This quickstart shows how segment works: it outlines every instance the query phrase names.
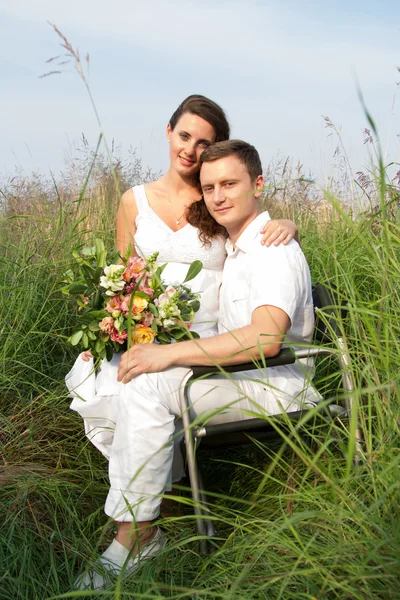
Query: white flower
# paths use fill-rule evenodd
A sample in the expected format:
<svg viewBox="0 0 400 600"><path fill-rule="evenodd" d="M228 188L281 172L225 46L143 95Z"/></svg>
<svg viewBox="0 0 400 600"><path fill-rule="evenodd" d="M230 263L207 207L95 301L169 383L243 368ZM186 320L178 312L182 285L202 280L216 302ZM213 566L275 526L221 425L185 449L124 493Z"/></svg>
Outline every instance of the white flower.
<svg viewBox="0 0 400 600"><path fill-rule="evenodd" d="M164 319L163 324L163 326L167 328L175 325L176 323L176 321L172 319Z"/></svg>
<svg viewBox="0 0 400 600"><path fill-rule="evenodd" d="M105 295L113 296L115 292L121 291L125 284L122 274L125 269L125 265L111 265L104 268L104 275L100 279L100 285L107 290Z"/></svg>
<svg viewBox="0 0 400 600"><path fill-rule="evenodd" d="M160 295L159 298L154 301L154 304L157 306L161 306L165 305L168 301L167 295L163 293L163 294Z"/></svg>
<svg viewBox="0 0 400 600"><path fill-rule="evenodd" d="M174 287L170 286L168 286L165 291L166 295L170 298L171 297L176 293L176 289Z"/></svg>

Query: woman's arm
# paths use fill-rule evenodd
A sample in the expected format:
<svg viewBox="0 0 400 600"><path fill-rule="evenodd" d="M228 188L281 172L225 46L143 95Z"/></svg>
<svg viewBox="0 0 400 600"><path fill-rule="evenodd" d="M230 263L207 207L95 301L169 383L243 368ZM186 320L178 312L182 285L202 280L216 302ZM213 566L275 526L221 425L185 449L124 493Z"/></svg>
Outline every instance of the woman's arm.
<svg viewBox="0 0 400 600"><path fill-rule="evenodd" d="M280 219L278 220L270 220L264 225L260 232L264 234L260 243L269 247L273 242L275 246L282 244L287 245L292 238L298 243L300 244L297 225L291 220Z"/></svg>
<svg viewBox="0 0 400 600"><path fill-rule="evenodd" d="M116 249L120 252L121 256L136 255L136 251L134 246L133 237L136 232L135 220L138 213L136 203L132 189L130 189L122 195L117 215L116 232Z"/></svg>

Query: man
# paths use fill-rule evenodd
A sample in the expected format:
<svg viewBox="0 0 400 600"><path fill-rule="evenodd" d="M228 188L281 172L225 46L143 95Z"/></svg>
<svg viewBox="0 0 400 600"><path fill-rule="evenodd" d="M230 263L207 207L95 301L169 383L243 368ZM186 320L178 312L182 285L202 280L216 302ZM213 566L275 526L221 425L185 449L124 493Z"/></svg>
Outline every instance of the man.
<svg viewBox="0 0 400 600"><path fill-rule="evenodd" d="M259 156L254 147L238 139L214 144L202 154L200 179L205 203L212 217L227 229L227 251L220 296L219 336L169 345L136 345L121 357L118 379L123 382L109 466L111 488L106 501L105 512L117 521L119 526L116 538L100 559L104 567L118 572L125 563L128 571L135 567L138 550L142 559L155 554L162 546L161 533L152 523L158 517L161 498L168 481L172 463L175 418L180 416L179 387L190 365L237 364L259 358L261 353L267 357L276 355L283 344L308 343L314 326L310 276L306 260L298 244L293 241L286 245L265 247L259 244L259 231L266 218L260 214L258 203L264 184ZM249 413L276 414L286 410L297 410L302 401L311 402L317 397L308 384L309 376L306 365L300 364L238 374L228 379L218 376L194 383L189 392L192 415L217 422L249 418ZM93 584L101 588L102 578L95 573Z"/></svg>

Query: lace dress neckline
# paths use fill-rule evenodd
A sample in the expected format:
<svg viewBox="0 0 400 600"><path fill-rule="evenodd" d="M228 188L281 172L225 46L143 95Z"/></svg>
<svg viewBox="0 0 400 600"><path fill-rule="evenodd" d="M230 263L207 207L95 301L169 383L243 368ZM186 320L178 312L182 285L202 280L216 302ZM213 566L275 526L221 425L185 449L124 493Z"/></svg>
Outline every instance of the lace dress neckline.
<svg viewBox="0 0 400 600"><path fill-rule="evenodd" d="M189 223L175 232L151 209L145 195L143 185L133 187L133 192L136 202L138 214L135 219L136 231L133 240L136 250L140 256L149 256L155 252L159 252L158 262L178 263L185 266L196 260L200 260L203 264L203 269L209 269L218 271L222 270L225 257L225 239L218 237L212 239L209 245L203 243L199 238L199 230ZM178 277L182 277L181 272ZM187 272L183 276L182 281Z"/></svg>

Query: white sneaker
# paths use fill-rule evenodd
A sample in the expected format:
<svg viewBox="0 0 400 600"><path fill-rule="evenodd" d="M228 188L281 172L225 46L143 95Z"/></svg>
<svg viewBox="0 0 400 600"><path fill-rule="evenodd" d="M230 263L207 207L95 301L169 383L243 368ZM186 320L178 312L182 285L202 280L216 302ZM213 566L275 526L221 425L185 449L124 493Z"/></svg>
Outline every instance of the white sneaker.
<svg viewBox="0 0 400 600"><path fill-rule="evenodd" d="M115 539L100 557L89 571L79 576L74 585L74 590L97 589L102 589L108 585L111 581L110 575L118 576L123 569L124 571L123 577L127 576L140 566L141 561L154 557L164 546L166 540L158 526L156 533L153 539L130 558L131 552Z"/></svg>

